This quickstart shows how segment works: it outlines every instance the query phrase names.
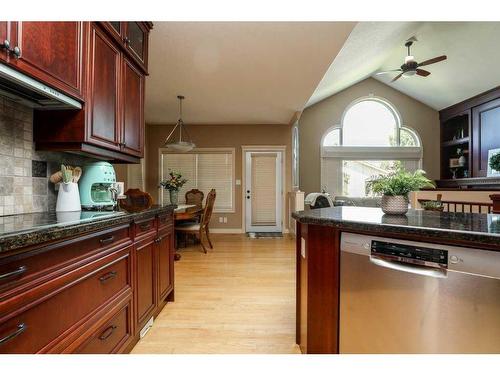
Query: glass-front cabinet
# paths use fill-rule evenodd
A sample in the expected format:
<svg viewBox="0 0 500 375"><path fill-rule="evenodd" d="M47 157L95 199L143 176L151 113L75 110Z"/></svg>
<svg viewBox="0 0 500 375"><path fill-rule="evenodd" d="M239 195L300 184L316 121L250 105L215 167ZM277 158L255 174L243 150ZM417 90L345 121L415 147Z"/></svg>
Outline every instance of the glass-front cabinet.
<svg viewBox="0 0 500 375"><path fill-rule="evenodd" d="M145 22L131 22L110 21L106 22L103 22L103 26L112 34L114 38L118 40L129 53L130 57L145 70L147 69L148 34L152 25Z"/></svg>

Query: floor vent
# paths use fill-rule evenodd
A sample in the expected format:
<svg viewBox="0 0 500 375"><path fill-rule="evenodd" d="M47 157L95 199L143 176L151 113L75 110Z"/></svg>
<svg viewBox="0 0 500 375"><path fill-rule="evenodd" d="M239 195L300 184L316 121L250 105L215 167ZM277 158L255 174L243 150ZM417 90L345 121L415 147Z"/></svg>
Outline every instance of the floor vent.
<svg viewBox="0 0 500 375"><path fill-rule="evenodd" d="M140 339L142 339L147 333L151 328L152 327L154 322L154 318L152 316L150 319L142 329L141 328L140 335Z"/></svg>
<svg viewBox="0 0 500 375"><path fill-rule="evenodd" d="M249 232L247 234L249 238L279 238L283 237L283 234L280 232Z"/></svg>

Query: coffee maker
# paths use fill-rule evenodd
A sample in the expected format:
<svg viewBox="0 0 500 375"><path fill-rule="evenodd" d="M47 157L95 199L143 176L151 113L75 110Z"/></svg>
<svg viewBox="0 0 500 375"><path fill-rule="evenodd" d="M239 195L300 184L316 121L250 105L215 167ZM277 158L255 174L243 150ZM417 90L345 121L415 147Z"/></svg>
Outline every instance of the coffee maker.
<svg viewBox="0 0 500 375"><path fill-rule="evenodd" d="M84 166L82 176L79 182L80 200L82 208L89 210L113 210L116 205L116 175L113 167L110 163L102 161L90 163Z"/></svg>

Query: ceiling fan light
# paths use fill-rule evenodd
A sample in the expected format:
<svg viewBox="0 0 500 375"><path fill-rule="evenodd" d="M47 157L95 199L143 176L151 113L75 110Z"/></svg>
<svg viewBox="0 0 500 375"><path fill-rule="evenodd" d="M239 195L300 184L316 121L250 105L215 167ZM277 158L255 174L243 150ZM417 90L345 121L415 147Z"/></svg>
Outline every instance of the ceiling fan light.
<svg viewBox="0 0 500 375"><path fill-rule="evenodd" d="M414 62L415 60L414 56L409 55L405 57L405 64L408 64L410 62Z"/></svg>
<svg viewBox="0 0 500 375"><path fill-rule="evenodd" d="M416 70L410 70L406 71L401 75L406 78L409 77L414 76L416 74Z"/></svg>

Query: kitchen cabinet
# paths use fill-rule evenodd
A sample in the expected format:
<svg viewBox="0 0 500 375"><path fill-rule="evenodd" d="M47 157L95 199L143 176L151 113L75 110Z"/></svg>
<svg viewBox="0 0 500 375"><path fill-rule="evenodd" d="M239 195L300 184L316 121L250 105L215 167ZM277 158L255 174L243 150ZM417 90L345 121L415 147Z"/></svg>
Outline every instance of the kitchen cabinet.
<svg viewBox="0 0 500 375"><path fill-rule="evenodd" d="M144 75L126 58L124 58L122 68L122 83L123 87L122 94L122 112L121 145L123 151L129 154L135 155L140 157L143 149L144 129Z"/></svg>
<svg viewBox="0 0 500 375"><path fill-rule="evenodd" d="M22 72L67 94L79 99L83 99L83 82L82 78L84 59L84 47L83 42L85 26L83 22L3 22L0 26L0 39L9 41L10 47L13 52L9 53L8 63ZM9 34L5 35L5 24L9 24Z"/></svg>
<svg viewBox="0 0 500 375"><path fill-rule="evenodd" d="M101 22L101 24L116 41L123 46L128 57L134 61L144 73L147 73L148 41L148 35L152 25L150 22L125 22L110 21L106 22Z"/></svg>
<svg viewBox="0 0 500 375"><path fill-rule="evenodd" d="M163 232L160 232L157 240L158 268L158 301L160 303L166 299L172 291L174 286L173 272L174 262L174 255L175 255L172 231L168 230Z"/></svg>
<svg viewBox="0 0 500 375"><path fill-rule="evenodd" d="M136 301L137 317L136 323L138 327L138 330L142 329L146 323L153 315L157 303L156 290L156 254L155 237L150 237L136 244L135 252L137 273L136 274Z"/></svg>
<svg viewBox="0 0 500 375"><path fill-rule="evenodd" d="M109 224L100 220L99 231L84 232L57 240L15 249L10 253L0 250L0 333L0 353L122 353L130 351L139 338L139 331L151 317L158 315L168 301L173 301L174 264L173 259L173 212L170 206L153 213L140 213L140 217L120 224Z"/></svg>
<svg viewBox="0 0 500 375"><path fill-rule="evenodd" d="M473 135L472 139L473 145L473 172L475 177L483 177L487 175L488 161L488 151L492 149L500 148L500 99L496 99L483 104L472 109L472 129Z"/></svg>
<svg viewBox="0 0 500 375"><path fill-rule="evenodd" d="M118 37L119 33L126 33L127 23L93 22L84 24L84 30L87 30L84 44L87 46L89 59L84 68L84 104L82 110L49 111L34 111L34 138L37 150L82 152L94 156L103 157L116 162L138 163L143 155L144 143L144 115L145 65L133 57L126 44ZM146 33L143 42L147 47L148 23L140 23Z"/></svg>
<svg viewBox="0 0 500 375"><path fill-rule="evenodd" d="M120 150L119 140L120 132L119 100L120 92L120 65L121 59L120 52L107 35L97 27L94 24L91 28L89 69L91 73L88 78L89 91L88 100L86 101L88 112L88 129L86 141L98 145L115 150Z"/></svg>

